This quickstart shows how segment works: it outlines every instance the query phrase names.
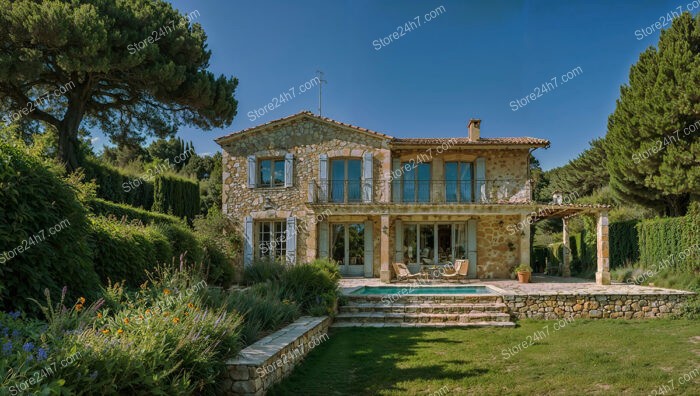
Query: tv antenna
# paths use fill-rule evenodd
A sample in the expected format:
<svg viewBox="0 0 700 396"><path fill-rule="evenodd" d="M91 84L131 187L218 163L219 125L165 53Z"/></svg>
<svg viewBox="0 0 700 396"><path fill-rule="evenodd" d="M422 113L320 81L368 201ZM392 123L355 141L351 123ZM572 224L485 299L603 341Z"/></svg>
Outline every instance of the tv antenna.
<svg viewBox="0 0 700 396"><path fill-rule="evenodd" d="M318 108L319 112L319 116L322 116L322 85L323 83L327 83L327 80L323 79L324 74L321 70L317 70L317 77L319 80L319 106Z"/></svg>

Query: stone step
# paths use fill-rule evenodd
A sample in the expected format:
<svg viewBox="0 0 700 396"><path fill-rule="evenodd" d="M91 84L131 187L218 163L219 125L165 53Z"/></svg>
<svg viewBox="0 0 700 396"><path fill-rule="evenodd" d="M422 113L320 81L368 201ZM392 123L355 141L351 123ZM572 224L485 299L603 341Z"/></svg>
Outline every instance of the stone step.
<svg viewBox="0 0 700 396"><path fill-rule="evenodd" d="M508 309L505 303L459 303L445 304L441 303L433 304L391 304L387 305L382 303L354 303L339 307L339 312L344 313L373 312L396 313L465 313L492 312L507 312Z"/></svg>
<svg viewBox="0 0 700 396"><path fill-rule="evenodd" d="M350 313L344 312L336 315L335 322L376 323L445 323L454 322L459 323L486 322L505 322L510 321L510 314L499 312L457 313L439 314L417 313L394 313L372 312L364 312Z"/></svg>
<svg viewBox="0 0 700 396"><path fill-rule="evenodd" d="M431 323L386 323L368 322L364 323L352 322L335 322L330 326L335 328L344 327L416 327L439 328L455 327L462 328L500 327L505 328L510 328L515 327L515 323L509 321L505 322L485 321L480 322L453 322Z"/></svg>

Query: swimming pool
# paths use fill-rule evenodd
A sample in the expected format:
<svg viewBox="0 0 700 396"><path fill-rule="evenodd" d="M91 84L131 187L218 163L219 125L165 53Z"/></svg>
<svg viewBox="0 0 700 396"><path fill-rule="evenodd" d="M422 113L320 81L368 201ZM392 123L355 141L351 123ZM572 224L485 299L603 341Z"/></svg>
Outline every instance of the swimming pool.
<svg viewBox="0 0 700 396"><path fill-rule="evenodd" d="M441 287L419 286L408 285L406 286L365 286L351 292L350 295L371 295L394 294L430 295L451 295L474 294L497 294L486 286L449 286Z"/></svg>

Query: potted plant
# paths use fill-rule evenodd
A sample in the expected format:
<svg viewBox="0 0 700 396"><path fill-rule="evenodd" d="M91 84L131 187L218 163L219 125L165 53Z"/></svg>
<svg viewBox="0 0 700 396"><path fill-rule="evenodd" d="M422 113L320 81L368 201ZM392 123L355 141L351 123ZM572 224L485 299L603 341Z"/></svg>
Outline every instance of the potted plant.
<svg viewBox="0 0 700 396"><path fill-rule="evenodd" d="M515 272L517 273L518 279L520 283L529 283L531 275L532 269L529 264L521 264L515 268Z"/></svg>

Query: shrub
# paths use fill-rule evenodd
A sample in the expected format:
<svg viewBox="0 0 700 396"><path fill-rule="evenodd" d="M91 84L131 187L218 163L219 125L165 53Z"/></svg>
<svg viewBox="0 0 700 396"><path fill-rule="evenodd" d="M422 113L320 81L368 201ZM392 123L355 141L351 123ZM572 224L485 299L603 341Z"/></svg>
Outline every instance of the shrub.
<svg viewBox="0 0 700 396"><path fill-rule="evenodd" d="M271 282L263 282L243 291L231 291L225 300L225 305L229 311L239 311L244 318L242 334L242 340L247 345L252 344L267 333L274 331L291 322L300 316L299 306L293 302L283 298L283 291L279 283Z"/></svg>
<svg viewBox="0 0 700 396"><path fill-rule="evenodd" d="M126 281L127 285L136 287L146 280L146 271L153 268L159 263L165 263L170 262L174 254L178 254L167 235L153 226L144 226L113 221L99 216L92 219L92 237L95 269L103 283L112 280L113 282Z"/></svg>
<svg viewBox="0 0 700 396"><path fill-rule="evenodd" d="M134 207L139 207L149 211L152 208L154 200L154 184L144 179L142 175L135 175L126 173L121 170L106 164L94 158L87 158L82 161L83 169L88 180L94 180L98 186L97 192L98 197L114 202L127 204Z"/></svg>
<svg viewBox="0 0 700 396"><path fill-rule="evenodd" d="M700 247L698 239L700 232L700 216L690 214L684 217L651 219L640 222L637 227L639 235L639 245L640 253L639 260L642 265L649 267L676 257L674 267L677 272L694 273L700 272ZM678 257L681 252L690 254L685 258Z"/></svg>
<svg viewBox="0 0 700 396"><path fill-rule="evenodd" d="M609 245L610 263L611 269L637 262L639 258L639 245L637 229L636 226L639 220L629 220L610 224L609 229L609 240L613 242Z"/></svg>
<svg viewBox="0 0 700 396"><path fill-rule="evenodd" d="M43 162L19 148L0 142L0 232L0 308L5 310L20 309L36 312L36 306L26 299L40 297L46 287L57 293L64 285L70 285L72 292L71 298L77 298L80 294L93 297L99 292L98 278L93 267L87 238L88 224L85 211L76 195L76 191L62 180L57 167Z"/></svg>
<svg viewBox="0 0 700 396"><path fill-rule="evenodd" d="M106 309L100 302L87 306L70 305L64 308L63 299L53 308L50 300L44 308L48 322L42 338L33 337L35 345L30 352L14 345L12 355L0 354L0 367L13 368L3 380L3 386L26 380L35 372L55 362L57 369L54 375L27 391L38 394L74 394L78 395L113 394L214 394L224 369L226 357L235 356L239 348L240 316L228 313L223 307L208 307L203 304L206 288L195 289L191 286L202 284L202 273L181 264L180 268L159 268L150 279L148 284L135 293L108 289L107 294L114 295L116 310ZM37 348L41 346L48 350L46 358L39 361ZM63 366L57 362L76 355L73 364ZM24 326L30 334L37 324L31 323ZM71 330L65 329L67 323L75 323L78 327ZM25 360L31 352L34 359ZM0 322L6 322L0 313Z"/></svg>
<svg viewBox="0 0 700 396"><path fill-rule="evenodd" d="M193 225L196 233L204 250L204 262L209 272L209 280L223 286L228 286L235 281L239 281L243 278L242 261L239 254L241 242L241 238L232 221L216 208L212 208L205 218L200 216L194 220Z"/></svg>
<svg viewBox="0 0 700 396"><path fill-rule="evenodd" d="M197 181L186 179L180 177L160 175L155 178L154 187L154 201L152 209L162 213L168 213L183 218L188 218L191 222L199 213L200 208L199 199L199 186Z"/></svg>
<svg viewBox="0 0 700 396"><path fill-rule="evenodd" d="M88 203L94 214L107 217L114 216L120 220L125 219L127 222L133 220L138 220L145 224L158 223L183 224L179 218L160 213L149 211L128 205L112 202L99 198L90 199Z"/></svg>
<svg viewBox="0 0 700 396"><path fill-rule="evenodd" d="M269 281L279 281L282 277L287 268L283 263L270 258L255 259L244 271L244 279L247 284L252 284Z"/></svg>
<svg viewBox="0 0 700 396"><path fill-rule="evenodd" d="M317 260L311 263L298 265L290 267L282 275L281 283L285 296L299 305L302 312L311 314L316 316L333 314L338 294L338 281L340 276L335 267L331 271L331 266L327 260Z"/></svg>

